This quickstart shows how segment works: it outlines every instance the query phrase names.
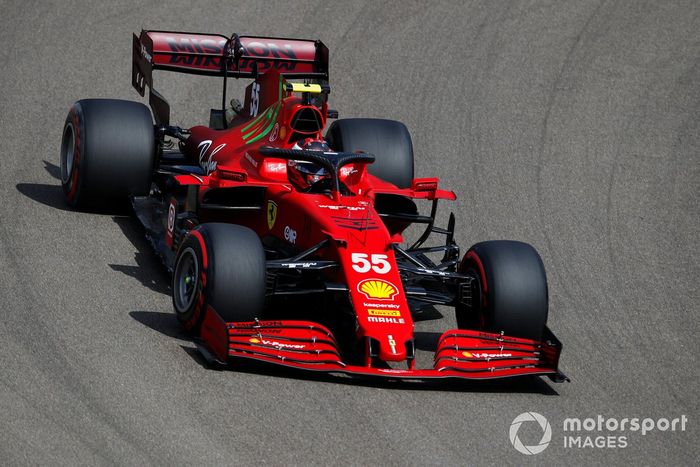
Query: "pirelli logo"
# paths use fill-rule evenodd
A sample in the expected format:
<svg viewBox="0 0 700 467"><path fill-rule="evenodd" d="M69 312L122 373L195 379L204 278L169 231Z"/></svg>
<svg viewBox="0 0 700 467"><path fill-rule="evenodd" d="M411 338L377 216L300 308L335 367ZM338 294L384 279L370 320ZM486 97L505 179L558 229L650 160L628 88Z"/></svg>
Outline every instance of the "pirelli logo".
<svg viewBox="0 0 700 467"><path fill-rule="evenodd" d="M368 309L367 311L370 316L396 317L400 317L401 315L400 311L398 310L392 310L372 309Z"/></svg>

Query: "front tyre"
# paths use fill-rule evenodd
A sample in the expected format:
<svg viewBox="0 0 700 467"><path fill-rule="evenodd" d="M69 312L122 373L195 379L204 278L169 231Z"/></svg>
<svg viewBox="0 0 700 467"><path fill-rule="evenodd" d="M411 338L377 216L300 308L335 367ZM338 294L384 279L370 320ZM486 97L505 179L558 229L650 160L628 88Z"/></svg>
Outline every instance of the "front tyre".
<svg viewBox="0 0 700 467"><path fill-rule="evenodd" d="M206 309L210 307L226 322L251 321L261 316L264 308L266 267L265 256L260 240L252 230L238 225L219 223L207 223L199 226L189 233L179 248L172 279L172 296L174 308L177 318L186 330L197 334L204 317Z"/></svg>
<svg viewBox="0 0 700 467"><path fill-rule="evenodd" d="M478 283L471 306L460 304L456 307L456 316L459 328L466 329L476 328L495 333L501 332L509 336L540 340L548 317L548 294L546 274L541 258L535 249L527 243L502 240L482 242L471 247L464 257L459 269L461 273L475 277Z"/></svg>
<svg viewBox="0 0 700 467"><path fill-rule="evenodd" d="M76 102L70 110L64 125L60 157L61 179L65 200L68 205L79 208L94 207L107 207L111 202L118 201L132 195L143 195L148 194L155 161L155 141L154 128L150 111L145 105L136 102L108 99L87 99Z"/></svg>

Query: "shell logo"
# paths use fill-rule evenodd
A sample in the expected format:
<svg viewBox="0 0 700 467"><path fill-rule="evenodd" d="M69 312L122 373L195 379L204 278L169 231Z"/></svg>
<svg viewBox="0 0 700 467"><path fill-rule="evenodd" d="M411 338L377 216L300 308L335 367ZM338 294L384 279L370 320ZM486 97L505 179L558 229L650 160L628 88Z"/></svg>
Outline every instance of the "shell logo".
<svg viewBox="0 0 700 467"><path fill-rule="evenodd" d="M368 298L382 300L392 300L398 293L398 289L392 284L387 281L379 279L365 279L359 283L357 287L358 291L364 294Z"/></svg>
<svg viewBox="0 0 700 467"><path fill-rule="evenodd" d="M260 340L256 338L250 338L249 341L251 343L256 344L260 343Z"/></svg>
<svg viewBox="0 0 700 467"><path fill-rule="evenodd" d="M471 358L473 357L473 354L469 353L471 352L466 351L464 352L462 352L462 354L464 357Z"/></svg>

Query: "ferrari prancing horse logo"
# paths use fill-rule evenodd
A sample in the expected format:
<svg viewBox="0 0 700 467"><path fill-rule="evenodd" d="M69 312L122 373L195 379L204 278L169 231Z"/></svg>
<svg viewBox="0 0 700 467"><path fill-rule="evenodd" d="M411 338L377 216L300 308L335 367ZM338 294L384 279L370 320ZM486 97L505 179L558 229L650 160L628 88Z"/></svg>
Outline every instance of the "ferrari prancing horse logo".
<svg viewBox="0 0 700 467"><path fill-rule="evenodd" d="M267 204L267 222L269 229L272 229L275 223L276 218L277 214L277 204L273 201L269 200Z"/></svg>

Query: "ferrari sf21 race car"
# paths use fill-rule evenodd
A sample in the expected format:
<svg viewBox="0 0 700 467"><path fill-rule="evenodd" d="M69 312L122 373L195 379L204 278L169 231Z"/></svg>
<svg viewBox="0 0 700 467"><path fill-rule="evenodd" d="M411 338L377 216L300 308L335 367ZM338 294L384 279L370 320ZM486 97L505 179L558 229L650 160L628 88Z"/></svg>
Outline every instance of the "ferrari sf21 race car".
<svg viewBox="0 0 700 467"><path fill-rule="evenodd" d="M60 159L62 183L66 202L74 208L98 209L128 197L154 248L172 275L172 300L176 316L209 362L225 364L244 358L307 370L408 379L453 378L483 379L545 374L555 381L567 380L557 367L562 345L547 327L548 295L545 269L538 253L529 244L513 241L488 241L475 244L462 257L454 239L455 218L451 213L446 229L435 226L438 199L455 200L455 193L438 188L438 178L414 178L412 140L406 127L398 121L365 118L341 119L328 105L328 48L320 41L281 38L152 31L133 36L132 84L143 97L147 86L150 109L142 103L107 99L80 100L72 106L65 122ZM153 87L153 69L223 77L222 108L211 110L209 125L184 128L171 125L169 103ZM436 305L454 307L458 329L446 330L436 342L433 367L417 368L414 321L422 309ZM243 102L226 100L227 78L251 78ZM414 243L404 245L404 231L414 223L425 227ZM416 204L422 199L432 203L429 215L420 214ZM431 234L445 238L438 245L426 246ZM327 119L335 119L324 135Z"/></svg>

